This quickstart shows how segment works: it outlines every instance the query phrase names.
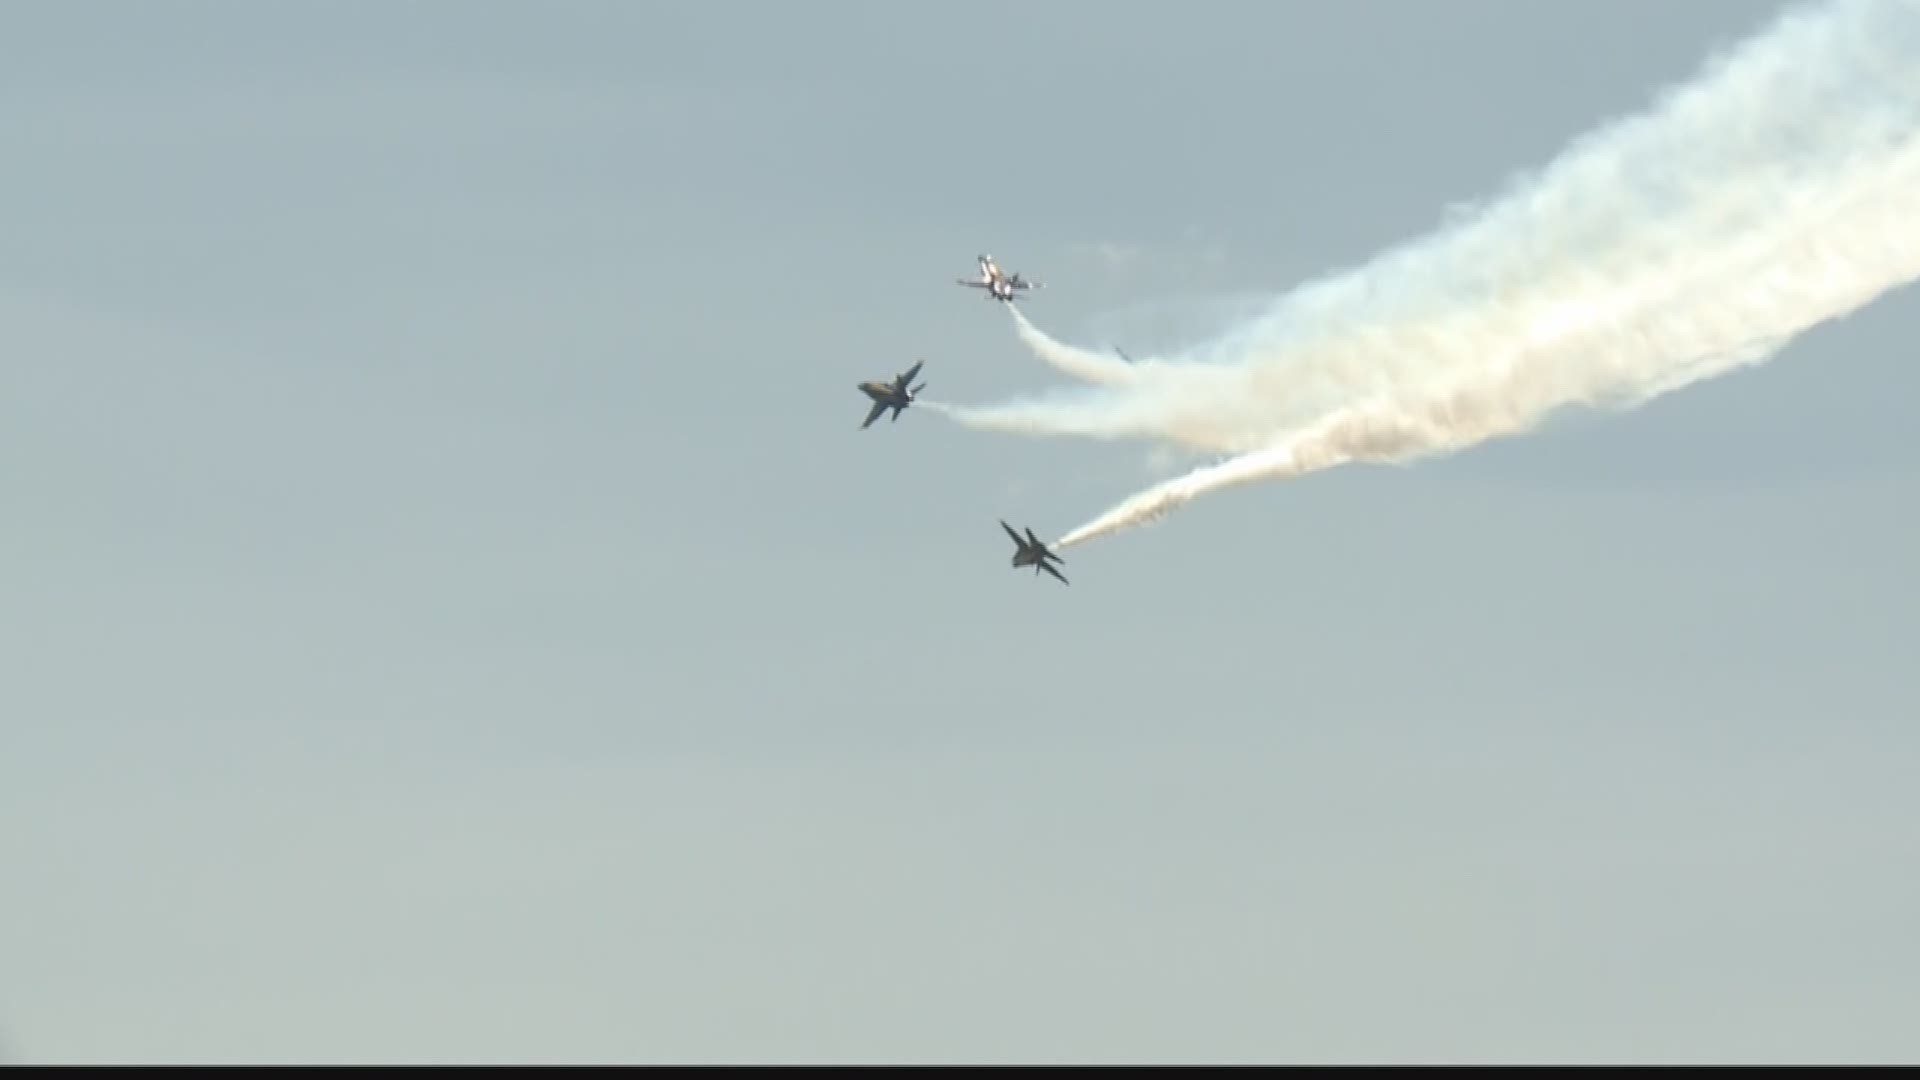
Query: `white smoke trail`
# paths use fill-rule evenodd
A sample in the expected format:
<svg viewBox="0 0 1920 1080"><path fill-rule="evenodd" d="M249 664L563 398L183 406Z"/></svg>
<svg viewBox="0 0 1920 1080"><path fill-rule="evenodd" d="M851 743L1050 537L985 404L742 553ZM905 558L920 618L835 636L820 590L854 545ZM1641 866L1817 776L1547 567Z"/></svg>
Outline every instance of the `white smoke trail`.
<svg viewBox="0 0 1920 1080"><path fill-rule="evenodd" d="M982 428L1110 438L1146 437L1243 455L1155 486L1062 538L1065 547L1154 518L1204 492L1253 480L1294 476L1348 462L1406 461L1526 430L1567 404L1623 407L1767 357L1812 326L1849 313L1920 274L1920 0L1841 0L1821 9L1788 14L1643 115L1598 129L1479 212L1355 271L1296 289L1260 319L1207 345L1073 394L951 413L962 422Z"/></svg>
<svg viewBox="0 0 1920 1080"><path fill-rule="evenodd" d="M1132 365L1115 356L1093 352L1057 341L1034 326L1014 303L1008 303L1019 336L1039 357L1065 373L1089 382L1104 384L1131 381L1137 373Z"/></svg>

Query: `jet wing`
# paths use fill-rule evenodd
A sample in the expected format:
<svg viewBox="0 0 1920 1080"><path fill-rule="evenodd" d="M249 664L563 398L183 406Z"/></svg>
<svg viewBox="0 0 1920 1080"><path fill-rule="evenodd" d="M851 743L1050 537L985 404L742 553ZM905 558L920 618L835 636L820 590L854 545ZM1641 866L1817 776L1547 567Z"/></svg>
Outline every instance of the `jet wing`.
<svg viewBox="0 0 1920 1080"><path fill-rule="evenodd" d="M899 377L896 384L897 388L904 390L913 380L924 365L925 360L916 362L910 369Z"/></svg>
<svg viewBox="0 0 1920 1080"><path fill-rule="evenodd" d="M1017 546L1023 550L1027 549L1027 545L1022 537L1002 520L1000 523L1011 539L1015 542Z"/></svg>
<svg viewBox="0 0 1920 1080"><path fill-rule="evenodd" d="M1064 584L1070 584L1066 578L1052 565L1044 560L1042 560L1036 565L1059 580Z"/></svg>
<svg viewBox="0 0 1920 1080"><path fill-rule="evenodd" d="M877 401L873 405L865 420L861 426L863 430L872 424L888 407L887 403Z"/></svg>

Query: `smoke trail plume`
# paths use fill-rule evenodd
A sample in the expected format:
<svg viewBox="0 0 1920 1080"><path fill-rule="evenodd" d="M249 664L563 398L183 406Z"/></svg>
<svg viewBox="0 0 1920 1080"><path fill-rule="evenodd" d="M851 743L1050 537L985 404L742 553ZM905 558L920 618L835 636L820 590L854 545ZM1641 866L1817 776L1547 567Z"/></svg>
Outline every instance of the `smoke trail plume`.
<svg viewBox="0 0 1920 1080"><path fill-rule="evenodd" d="M1568 404L1622 408L1773 355L1806 329L1849 313L1920 274L1920 0L1840 0L1822 8L1789 13L1642 114L1593 131L1486 207L1360 268L1297 288L1249 324L1178 356L1121 369L1019 323L1022 337L1048 362L1095 385L988 408L948 410L961 423L985 429L1104 438L1149 438L1236 456L1144 491L1058 541L1064 547L1152 519L1205 492L1248 481L1289 477L1350 462L1402 462L1525 431Z"/></svg>
<svg viewBox="0 0 1920 1080"><path fill-rule="evenodd" d="M1008 303L1008 307L1015 322L1018 335L1040 358L1067 374L1092 383L1120 383L1132 380L1137 373L1132 365L1118 357L1089 351L1057 341L1034 326L1014 304Z"/></svg>

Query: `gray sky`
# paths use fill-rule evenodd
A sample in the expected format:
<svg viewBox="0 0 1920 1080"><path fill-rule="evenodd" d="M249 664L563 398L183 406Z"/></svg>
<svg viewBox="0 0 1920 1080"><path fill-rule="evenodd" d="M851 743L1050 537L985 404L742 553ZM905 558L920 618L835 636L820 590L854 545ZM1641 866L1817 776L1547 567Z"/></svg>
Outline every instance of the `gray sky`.
<svg viewBox="0 0 1920 1080"><path fill-rule="evenodd" d="M864 433L858 383L928 359L929 397L979 403L1053 383L998 309L951 284L983 249L1050 285L1028 312L1062 340L1148 349L1424 231L1765 21L1761 3L984 4L181 3L7 4L0 53L0 494L0 717L0 1058L48 1062L1907 1061L1920 1060L1920 747L1911 650L1920 633L1913 423L1920 310L1906 291L1807 336L1774 362L1655 402L1403 469L1354 468L1213 495L1164 523L1071 551L1071 588L1010 571L998 516L1055 537L1154 477L1148 447L967 432L924 410Z"/></svg>

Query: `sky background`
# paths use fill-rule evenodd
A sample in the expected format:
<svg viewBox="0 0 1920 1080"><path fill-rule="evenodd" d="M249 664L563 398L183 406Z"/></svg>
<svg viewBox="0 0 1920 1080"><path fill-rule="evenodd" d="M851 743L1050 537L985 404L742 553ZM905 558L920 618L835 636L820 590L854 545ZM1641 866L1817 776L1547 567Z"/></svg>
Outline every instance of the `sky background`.
<svg viewBox="0 0 1920 1080"><path fill-rule="evenodd" d="M1920 710L1916 704L1920 303L1906 290L1806 336L1775 361L1617 415L1586 414L1446 459L1238 488L1067 554L1071 588L1011 570L998 517L1055 537L1164 473L1148 446L969 432L924 409L864 432L857 384L927 360L928 397L986 403L1060 381L1018 343L1005 311L954 285L983 250L1048 285L1027 311L1061 340L1143 354L1225 328L1232 312L1424 232L1765 22L1764 3L805 3L169 2L0 3L0 657L0 1059L21 1062L1747 1062L1920 1060Z"/></svg>

